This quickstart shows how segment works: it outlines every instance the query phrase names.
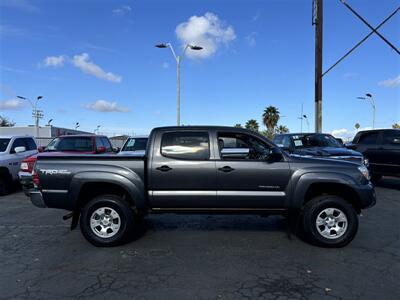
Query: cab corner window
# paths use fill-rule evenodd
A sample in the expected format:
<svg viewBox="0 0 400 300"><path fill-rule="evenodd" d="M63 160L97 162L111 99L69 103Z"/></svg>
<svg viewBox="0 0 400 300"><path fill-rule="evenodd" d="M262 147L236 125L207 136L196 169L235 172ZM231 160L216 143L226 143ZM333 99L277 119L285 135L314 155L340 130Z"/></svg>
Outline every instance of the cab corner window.
<svg viewBox="0 0 400 300"><path fill-rule="evenodd" d="M208 133L204 132L172 132L170 133L164 133L162 137L161 148L161 153L163 156L177 159L196 160L206 160L210 158L209 138Z"/></svg>

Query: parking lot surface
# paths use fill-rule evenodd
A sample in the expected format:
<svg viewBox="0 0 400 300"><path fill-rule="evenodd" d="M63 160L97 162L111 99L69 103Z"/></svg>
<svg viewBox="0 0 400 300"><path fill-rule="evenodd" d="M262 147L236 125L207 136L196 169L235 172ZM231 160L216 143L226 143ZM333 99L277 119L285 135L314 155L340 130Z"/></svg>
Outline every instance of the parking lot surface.
<svg viewBox="0 0 400 300"><path fill-rule="evenodd" d="M68 221L62 221L63 211L37 208L20 192L0 198L0 292L0 299L225 299L400 299L400 179L384 179L377 188L378 202L376 206L363 212L357 237L349 246L339 249L325 249L309 245L288 233L285 219L277 216L266 218L255 216L231 215L218 216L200 215L153 215L145 218L145 233L140 239L123 246L112 248L96 248L86 242L78 230L70 231Z"/></svg>

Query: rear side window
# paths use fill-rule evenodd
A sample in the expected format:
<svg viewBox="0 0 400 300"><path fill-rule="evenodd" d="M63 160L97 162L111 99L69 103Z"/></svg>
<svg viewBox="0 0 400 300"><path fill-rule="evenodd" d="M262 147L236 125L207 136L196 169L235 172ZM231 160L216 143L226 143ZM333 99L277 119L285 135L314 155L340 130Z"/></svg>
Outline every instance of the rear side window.
<svg viewBox="0 0 400 300"><path fill-rule="evenodd" d="M378 132L368 132L370 133L366 133L360 137L359 144L364 145L372 145L377 144L378 136Z"/></svg>
<svg viewBox="0 0 400 300"><path fill-rule="evenodd" d="M391 130L389 131L384 131L383 136L383 144L396 144L400 145L400 130Z"/></svg>
<svg viewBox="0 0 400 300"><path fill-rule="evenodd" d="M28 151L31 150L36 150L37 148L35 141L31 138L25 138L26 148Z"/></svg>
<svg viewBox="0 0 400 300"><path fill-rule="evenodd" d="M162 137L161 146L161 154L164 156L178 159L199 160L205 160L209 159L210 155L209 141L209 137L208 133L204 132L172 132L170 133L164 133Z"/></svg>

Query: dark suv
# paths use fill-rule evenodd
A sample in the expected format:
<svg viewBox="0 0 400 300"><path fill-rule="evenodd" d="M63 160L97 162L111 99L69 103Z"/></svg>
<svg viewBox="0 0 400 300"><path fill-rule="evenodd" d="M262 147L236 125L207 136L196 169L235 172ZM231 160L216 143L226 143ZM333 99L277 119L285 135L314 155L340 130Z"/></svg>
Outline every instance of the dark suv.
<svg viewBox="0 0 400 300"><path fill-rule="evenodd" d="M381 129L377 130L359 131L354 138L352 143L345 145L349 148L360 152L369 160L370 170L372 174L372 181L378 181L383 175L392 176L400 176L400 129Z"/></svg>

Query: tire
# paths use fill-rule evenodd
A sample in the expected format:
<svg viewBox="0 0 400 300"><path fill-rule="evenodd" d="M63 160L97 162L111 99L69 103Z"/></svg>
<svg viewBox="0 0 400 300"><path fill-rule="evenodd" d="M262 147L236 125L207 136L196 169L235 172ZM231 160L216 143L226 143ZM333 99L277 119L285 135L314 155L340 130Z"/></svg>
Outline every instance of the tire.
<svg viewBox="0 0 400 300"><path fill-rule="evenodd" d="M358 217L355 209L349 202L339 197L331 195L326 195L317 197L306 203L302 211L301 218L302 233L307 241L318 246L332 248L338 248L343 247L350 243L354 238L358 229Z"/></svg>
<svg viewBox="0 0 400 300"><path fill-rule="evenodd" d="M4 196L8 194L9 192L10 186L10 182L6 178L0 177L0 196Z"/></svg>
<svg viewBox="0 0 400 300"><path fill-rule="evenodd" d="M125 242L133 234L135 227L135 215L129 204L120 197L113 195L102 195L93 199L86 204L81 212L80 221L80 225L81 231L86 240L95 246L100 247L110 247L119 245Z"/></svg>
<svg viewBox="0 0 400 300"><path fill-rule="evenodd" d="M375 184L376 183L381 180L383 176L379 174L371 174L371 178L370 181Z"/></svg>

